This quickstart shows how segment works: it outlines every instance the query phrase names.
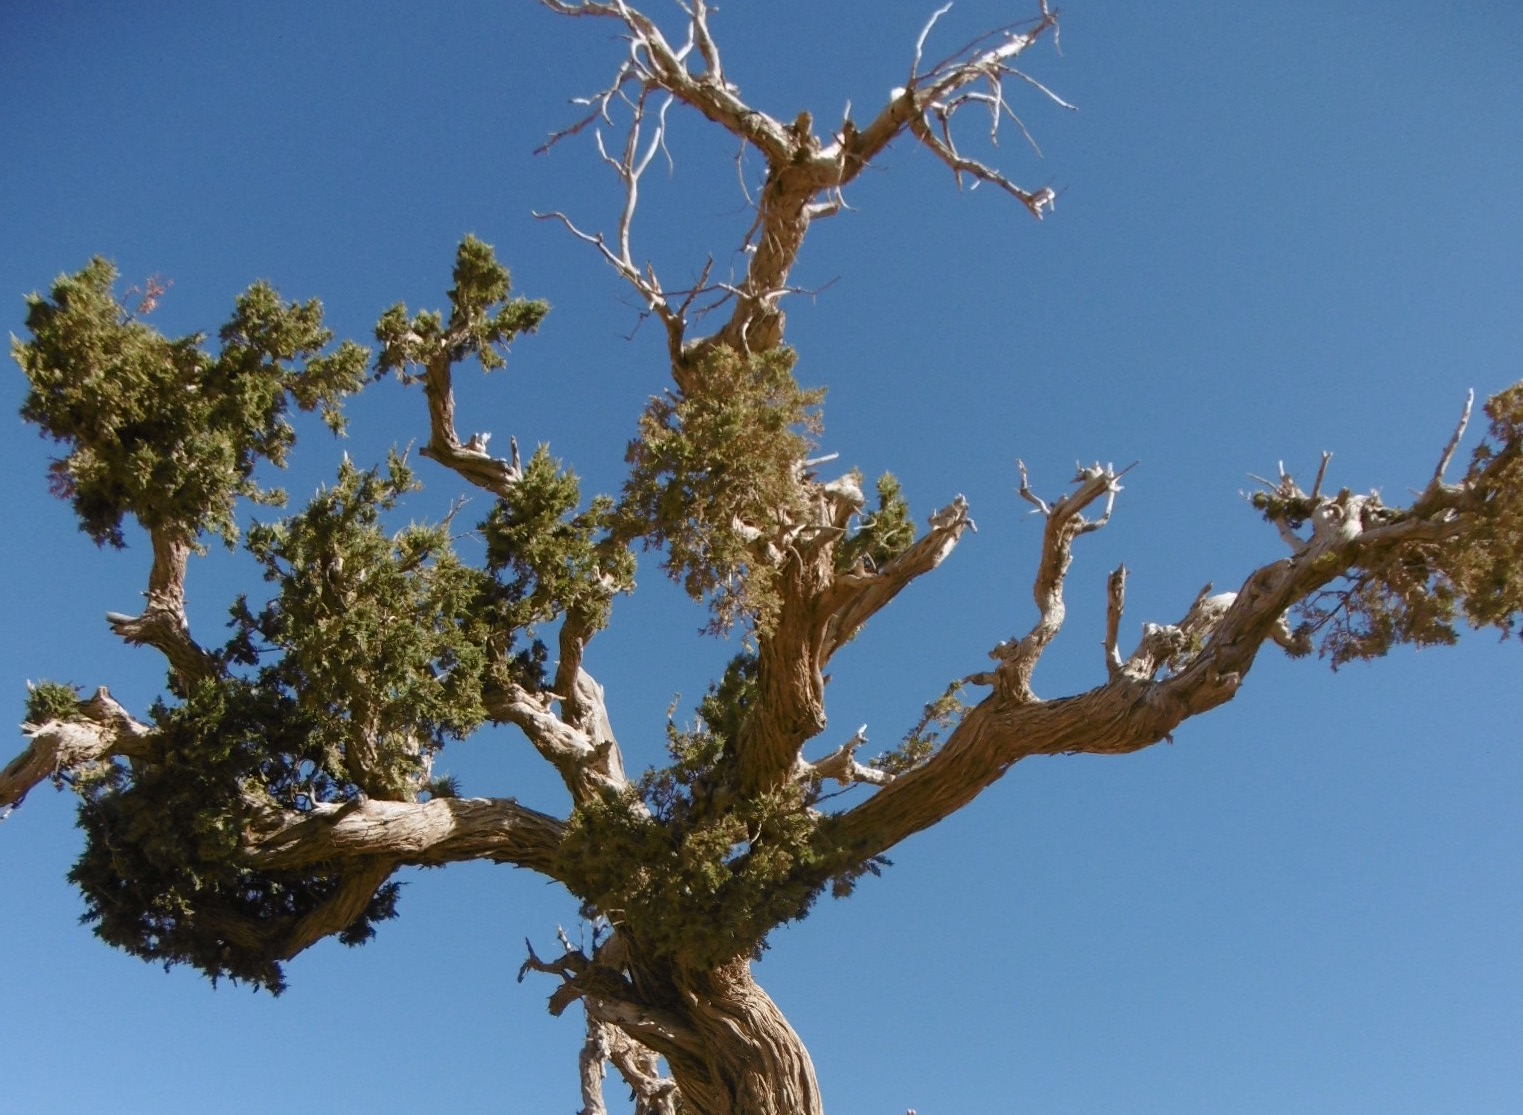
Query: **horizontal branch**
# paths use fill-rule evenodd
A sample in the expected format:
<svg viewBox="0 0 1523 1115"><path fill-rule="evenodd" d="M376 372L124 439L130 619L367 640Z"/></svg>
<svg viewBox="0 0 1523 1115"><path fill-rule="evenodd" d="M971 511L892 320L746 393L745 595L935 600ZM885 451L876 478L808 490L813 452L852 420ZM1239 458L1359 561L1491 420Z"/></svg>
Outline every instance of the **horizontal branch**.
<svg viewBox="0 0 1523 1115"><path fill-rule="evenodd" d="M863 765L855 760L856 752L868 742L865 723L850 740L833 752L812 763L801 763L800 772L806 778L822 780L833 779L843 786L864 783L881 786L886 785L893 780L893 775L887 771Z"/></svg>
<svg viewBox="0 0 1523 1115"><path fill-rule="evenodd" d="M78 716L65 720L50 720L42 724L22 724L22 730L28 741L27 745L0 773L0 809L10 809L20 804L31 789L44 780L58 780L117 756L144 758L153 754L152 730L129 715L103 686L90 699L80 702Z"/></svg>
<svg viewBox="0 0 1523 1115"><path fill-rule="evenodd" d="M1254 570L1236 593L1212 594L1208 584L1177 625L1147 625L1137 651L1123 663L1114 643L1124 600L1124 570L1111 575L1108 596L1106 647L1109 681L1084 694L1041 702L1019 687L999 684L988 698L967 712L938 752L832 822L836 837L860 857L876 855L960 809L1022 759L1032 755L1131 753L1168 738L1181 723L1227 702L1237 693L1263 645L1272 641L1295 653L1307 650L1305 637L1291 634L1285 618L1292 608L1336 580L1399 558L1407 548L1462 536L1490 513L1496 485L1506 483L1523 448L1513 435L1503 446L1482 456L1463 482L1449 486L1440 480L1457 438L1446 448L1435 480L1406 508L1385 508L1377 495L1322 494L1320 481L1308 495L1284 479L1267 513L1310 527L1292 555ZM1038 604L1049 601L1033 634L1044 639L1068 563L1061 539L1082 532L1077 515L1056 528L1064 501L1050 506L1022 491L1049 518L1041 570L1037 579ZM1108 492L1116 477L1106 470L1084 480L1089 502ZM1006 664L1021 662L1018 648L1006 654Z"/></svg>
<svg viewBox="0 0 1523 1115"><path fill-rule="evenodd" d="M267 871L291 870L380 857L402 865L437 866L452 862L484 860L527 868L555 879L555 855L565 831L564 822L518 804L514 799L436 799L420 803L360 799L339 805L321 804L304 813L276 810L258 818L245 835L244 860L252 867Z"/></svg>

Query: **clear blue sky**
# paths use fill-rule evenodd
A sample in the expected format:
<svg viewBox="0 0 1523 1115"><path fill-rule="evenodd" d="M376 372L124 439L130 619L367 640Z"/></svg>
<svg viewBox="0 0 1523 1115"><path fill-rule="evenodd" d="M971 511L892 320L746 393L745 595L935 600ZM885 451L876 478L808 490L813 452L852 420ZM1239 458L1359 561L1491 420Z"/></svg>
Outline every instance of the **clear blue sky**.
<svg viewBox="0 0 1523 1115"><path fill-rule="evenodd" d="M847 197L856 210L815 228L796 277L825 291L789 306L802 380L830 386L823 450L902 478L918 515L966 492L981 530L842 655L830 692L831 742L866 720L874 744L889 747L948 680L981 668L988 647L1027 626L1039 528L1013 493L1018 456L1042 492L1058 493L1077 460L1138 461L1111 526L1079 549L1065 634L1037 672L1037 691L1052 697L1100 682L1104 574L1123 559L1131 569L1127 624L1177 619L1206 580L1229 589L1281 547L1239 495L1279 460L1308 474L1329 448L1333 483L1397 495L1425 481L1471 387L1484 397L1523 376L1523 12L1513 3L1075 3L1064 9L1061 56L1041 47L1031 69L1081 109L1069 116L1011 88L1045 158L1007 134L997 158L1016 180L1061 191L1043 225L992 190L958 194L945 170L904 142ZM892 871L776 936L757 974L812 1049L829 1110L838 1115L987 1112L1515 1112L1523 1095L1523 758L1517 712L1518 647L1488 636L1341 671L1267 652L1238 701L1136 757L1022 763L964 813L898 850ZM638 407L666 384L660 342L600 260L530 212L554 207L606 228L619 199L586 143L535 159L530 152L616 64L607 27L558 21L525 0L97 4L11 0L0 6L0 327L21 332L23 295L105 253L131 282L174 281L154 320L165 332L214 331L252 279L324 301L338 333L364 340L382 308L441 303L455 242L470 231L497 245L521 292L554 304L543 333L518 345L507 374L464 384L465 425L550 445L597 490L614 489ZM534 875L475 865L410 876L399 918L360 951L324 943L294 963L281 1001L146 966L94 941L64 876L80 846L69 798L41 789L0 827L0 1102L10 1111L256 1112L312 1105L334 1113L448 1107L531 1112L575 1111L580 1018L546 1016L547 980L514 983L526 935L547 948L575 904ZM0 678L18 716L27 677L100 685L145 711L163 675L155 654L118 645L101 615L134 609L147 576L146 548L96 552L44 488L48 448L15 418L1 445L8 599ZM730 0L715 22L733 80L774 115L868 113L902 77L930 2ZM651 561L590 656L634 766L659 758L662 714L676 693L689 708L731 648L695 637L703 616L670 591ZM654 171L635 243L676 287L711 253L725 267L746 226L728 144L687 120L673 130L674 178ZM472 794L509 794L548 810L565 805L522 741L503 731L448 750L441 761ZM348 451L363 463L426 433L422 398L386 383L356 403ZM191 570L192 623L210 639L251 569L220 551ZM944 23L943 49L1036 5L962 0ZM333 470L338 447L312 430L286 483L299 498ZM445 507L458 488L424 461L420 517ZM2 402L13 415L24 391L13 369Z"/></svg>

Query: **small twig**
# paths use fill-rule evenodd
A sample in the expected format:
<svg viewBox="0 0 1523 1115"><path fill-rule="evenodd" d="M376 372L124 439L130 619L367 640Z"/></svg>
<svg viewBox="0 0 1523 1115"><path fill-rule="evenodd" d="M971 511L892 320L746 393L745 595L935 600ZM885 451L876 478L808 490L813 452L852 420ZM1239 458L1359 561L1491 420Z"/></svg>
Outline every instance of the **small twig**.
<svg viewBox="0 0 1523 1115"><path fill-rule="evenodd" d="M949 2L934 12L922 29L916 41L912 63L906 88L913 88L919 75L919 67L923 58L924 48L929 35L938 21L951 10L953 4Z"/></svg>
<svg viewBox="0 0 1523 1115"><path fill-rule="evenodd" d="M1467 400L1460 421L1445 448L1433 476L1430 487L1440 485L1467 427L1472 411L1475 394L1472 388L1467 394Z"/></svg>
<svg viewBox="0 0 1523 1115"><path fill-rule="evenodd" d="M1030 503L1044 516L1051 516L1051 507L1033 492L1029 485L1027 471L1023 461L1018 459L1016 463L1020 477L1020 485L1018 489L1018 494L1021 498Z"/></svg>
<svg viewBox="0 0 1523 1115"><path fill-rule="evenodd" d="M1046 96L1059 107L1068 111L1077 112L1077 107L1063 99L1047 86L1020 70L1013 68L1004 68L1003 72L1015 77L1033 87Z"/></svg>
<svg viewBox="0 0 1523 1115"><path fill-rule="evenodd" d="M1124 610L1126 581L1128 572L1123 563L1111 573L1108 579L1106 630L1104 645L1108 674L1113 678L1119 675L1124 665L1118 649L1119 626Z"/></svg>
<svg viewBox="0 0 1523 1115"><path fill-rule="evenodd" d="M1331 451L1323 451L1321 460L1311 493L1309 498L1314 501L1320 498L1322 484L1324 480L1327 467L1333 455Z"/></svg>

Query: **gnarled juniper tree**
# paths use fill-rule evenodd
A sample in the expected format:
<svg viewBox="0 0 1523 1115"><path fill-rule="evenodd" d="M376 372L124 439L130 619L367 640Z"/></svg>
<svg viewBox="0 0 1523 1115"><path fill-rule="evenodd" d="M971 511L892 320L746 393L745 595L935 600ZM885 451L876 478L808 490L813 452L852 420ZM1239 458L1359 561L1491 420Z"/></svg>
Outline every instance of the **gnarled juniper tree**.
<svg viewBox="0 0 1523 1115"><path fill-rule="evenodd" d="M1342 660L1379 656L1399 643L1450 643L1461 623L1510 631L1523 605L1523 384L1487 401L1488 437L1456 464L1469 407L1427 483L1405 506L1280 475L1253 498L1288 550L1251 573L1236 593L1202 594L1175 624L1150 624L1130 654L1119 643L1127 571L1110 575L1103 683L1059 701L1036 696L1031 673L1064 622L1064 584L1076 539L1106 525L1121 482L1111 466L1082 467L1066 494L1044 500L1021 473L1020 493L1045 519L1031 630L992 649L992 665L948 686L897 750L861 763L862 734L812 761L803 752L825 730L825 674L833 657L912 581L936 568L973 524L959 496L917 528L891 475L868 498L860 475L812 458L823 396L796 381L781 304L810 224L839 210L843 191L898 137L919 143L957 175L1006 191L1039 218L1053 208L1051 190L1028 191L959 147L951 125L966 108L1001 116L1019 55L1057 29L1050 9L931 65L922 33L905 84L864 122L773 118L728 81L703 0L693 0L678 42L624 2L544 0L555 12L614 25L630 49L585 119L551 138L622 127L624 144L603 154L624 188L624 211L611 235L583 232L565 214L549 214L601 253L665 330L673 384L640 415L622 492L590 499L548 452L499 458L457 428L452 378L461 365L502 366L509 342L541 324L544 305L512 298L507 270L474 238L459 245L446 312L387 310L376 327L376 349L332 342L316 303L286 304L264 284L244 293L217 339L163 337L117 301L112 267L99 259L33 300L15 355L31 383L23 414L63 447L49 480L95 542L120 546L129 516L153 543L145 609L108 618L119 636L163 653L169 672L166 697L140 717L99 691L42 683L27 697L25 749L0 774L0 807L51 777L75 788L87 844L72 874L100 937L138 956L280 991L282 962L327 936L358 944L395 913L399 868L480 859L527 867L567 887L596 928L591 943L523 966L556 977L552 1012L580 1002L588 1023L581 1073L586 1111L601 1111L604 1065L612 1061L646 1112L816 1113L822 1106L808 1052L751 976L751 960L772 928L803 915L823 891L846 892L899 842L947 817L1030 754L1136 752L1235 695L1265 643ZM280 503L253 480L260 461L281 465L292 445L291 404L340 426L343 399L384 373L421 388L430 422L421 455L492 496L480 569L454 554L447 523L387 530L384 515L418 483L402 456L368 469L349 463L301 511L242 533L267 585L231 604L231 636L218 647L193 636L184 612L187 562L212 535L237 542L239 499ZM671 764L638 776L626 771L602 689L583 664L644 548L745 647L711 688L690 728L666 725ZM668 111L697 111L765 162L741 276L672 295L631 247L640 177L664 145ZM515 725L562 778L574 808L555 818L502 798L466 798L431 769L440 747L489 723ZM823 800L828 782L870 785L870 797L839 811ZM694 333L699 309L720 315L711 333Z"/></svg>

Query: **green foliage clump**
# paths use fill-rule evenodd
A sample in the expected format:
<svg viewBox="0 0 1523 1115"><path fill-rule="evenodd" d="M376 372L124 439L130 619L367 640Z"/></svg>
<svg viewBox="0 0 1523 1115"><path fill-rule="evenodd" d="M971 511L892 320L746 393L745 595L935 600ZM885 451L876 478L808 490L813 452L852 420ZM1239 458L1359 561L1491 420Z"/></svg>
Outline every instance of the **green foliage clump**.
<svg viewBox="0 0 1523 1115"><path fill-rule="evenodd" d="M858 530L839 544L835 552L835 562L838 570L845 571L862 562L879 569L907 550L915 542L916 530L900 485L893 473L885 473L876 482L877 511L862 516Z"/></svg>
<svg viewBox="0 0 1523 1115"><path fill-rule="evenodd" d="M483 693L498 669L511 667L514 603L493 575L464 566L451 551L446 527L415 525L388 534L381 521L416 484L404 461L394 453L386 469L360 470L345 460L333 485L318 492L306 508L280 522L251 527L245 543L276 591L257 612L242 598L233 608L233 636L219 654L230 675L201 686L181 705L155 708L155 761L136 765L112 764L80 785L86 848L71 877L86 897L87 915L103 940L149 960L194 965L215 979L225 976L277 992L283 987L279 958L298 922L334 895L342 879L321 869L273 873L250 869L241 853L246 829L270 809L300 812L365 796L398 800L451 796L459 791L451 779L429 777L430 756L446 741L472 732L485 719ZM394 912L398 889L387 884L339 939L357 945Z"/></svg>
<svg viewBox="0 0 1523 1115"><path fill-rule="evenodd" d="M29 685L25 706L24 720L28 723L40 725L53 721L66 721L80 717L80 702L79 691L71 685L44 680L34 685Z"/></svg>
<svg viewBox="0 0 1523 1115"><path fill-rule="evenodd" d="M632 470L625 486L622 510L626 533L665 550L664 569L695 599L711 603L715 630L724 630L743 618L767 628L778 604L774 569L765 556L765 543L799 510L804 494L799 468L821 428L819 412L823 391L802 389L793 376L794 354L786 348L746 356L718 346L686 367L683 390L652 399L640 420L639 433L626 452Z"/></svg>
<svg viewBox="0 0 1523 1115"><path fill-rule="evenodd" d="M290 399L302 410L319 409L335 432L343 428L338 402L364 384L367 349L347 342L323 356L333 337L323 326L320 303L284 303L270 286L259 282L237 298L233 317L221 331L218 356L205 353L201 334L170 340L129 313L114 297L115 268L99 257L77 274L58 279L49 298L30 296L26 324L32 339L13 343L13 353L31 384L21 414L70 451L51 466L51 487L56 495L71 501L83 529L97 544L123 545L122 519L130 513L147 529L172 528L188 541L209 530L231 543L238 533L232 510L239 496L278 502L279 494L261 490L251 477L260 459L282 466L295 436L285 416Z"/></svg>
<svg viewBox="0 0 1523 1115"><path fill-rule="evenodd" d="M562 469L541 445L514 486L511 501L499 501L482 527L487 544L487 568L499 577L507 592L507 620L512 626L526 629L565 614L594 631L606 625L613 594L633 588L634 559L627 547L611 540L614 501L602 496L595 498L588 509L577 513L581 493L575 473Z"/></svg>
<svg viewBox="0 0 1523 1115"><path fill-rule="evenodd" d="M723 811L697 812L682 820L659 818L634 791L597 800L576 810L556 865L572 890L583 899L586 916L605 916L638 943L645 955L674 960L697 970L758 952L772 927L804 915L822 888L822 867L827 853L819 834L818 818L804 806L802 790L791 787L733 803Z"/></svg>
<svg viewBox="0 0 1523 1115"><path fill-rule="evenodd" d="M1484 410L1490 420L1489 439L1476 448L1469 475L1476 482L1482 510L1477 528L1467 532L1463 540L1450 545L1444 571L1462 600L1465 617L1473 627L1493 626L1505 635L1513 633L1523 609L1523 382L1489 399Z"/></svg>
<svg viewBox="0 0 1523 1115"><path fill-rule="evenodd" d="M282 522L252 527L246 545L279 591L256 615L242 598L233 609L234 636L223 653L228 662L253 667L269 652L279 656L256 674L261 689L284 695L321 745L324 767L374 798L409 799L414 793L431 751L474 730L485 719L481 692L493 661L507 652L513 632L499 626L498 588L490 577L461 563L451 550L445 526L412 525L391 536L382 529L379 517L415 486L410 469L393 453L387 473L360 470L345 460L334 485L317 493L307 508Z"/></svg>
<svg viewBox="0 0 1523 1115"><path fill-rule="evenodd" d="M725 793L721 784L723 754L756 698L755 657L738 655L701 704L698 724L685 731L668 722L669 766L647 772L633 791L606 796L576 810L558 862L571 889L584 900L586 916L604 915L637 941L644 952L700 969L760 951L772 927L804 916L831 876L856 875L877 865L851 870L832 846L818 814L808 808L807 787L791 785L740 800Z"/></svg>
<svg viewBox="0 0 1523 1115"><path fill-rule="evenodd" d="M111 764L96 778L80 783L79 824L86 834L86 848L69 875L87 902L83 919L105 941L139 957L166 965L190 964L216 979L226 977L278 993L284 986L280 965L283 944L302 917L319 908L340 886L338 876L322 873L268 873L250 869L240 860L241 839L253 802L272 798L299 799L305 804L345 800L356 792L326 762L315 727L290 696L239 680L204 684L180 707L157 706L152 712L160 760L139 770ZM360 918L339 936L347 944L359 944L373 935L375 922L395 916L397 885L381 887Z"/></svg>
<svg viewBox="0 0 1523 1115"><path fill-rule="evenodd" d="M1488 439L1477 447L1466 479L1475 491L1464 512L1469 520L1464 531L1451 538L1407 543L1374 563L1358 566L1332 587L1310 598L1298 608L1301 635L1321 635L1321 650L1336 667L1350 661L1377 658L1399 644L1422 646L1454 644L1458 637L1457 624L1462 621L1474 628L1494 627L1505 637L1514 632L1523 607L1523 383L1490 398L1484 409L1491 420ZM1385 512L1391 522L1397 521L1401 512Z"/></svg>
<svg viewBox="0 0 1523 1115"><path fill-rule="evenodd" d="M509 342L520 333L533 332L549 311L546 302L510 298L511 280L508 270L500 265L491 246L469 235L458 246L453 275L454 285L448 293L452 311L447 325L440 313L425 310L411 317L401 302L387 310L377 325L376 336L382 347L377 363L378 371L394 371L407 378L409 366L426 368L442 359L452 364L474 354L486 372L503 367Z"/></svg>

